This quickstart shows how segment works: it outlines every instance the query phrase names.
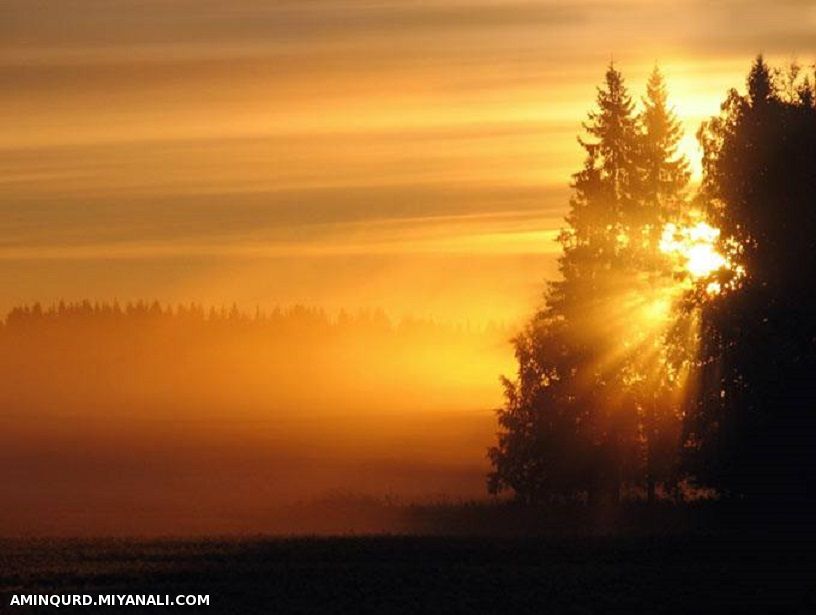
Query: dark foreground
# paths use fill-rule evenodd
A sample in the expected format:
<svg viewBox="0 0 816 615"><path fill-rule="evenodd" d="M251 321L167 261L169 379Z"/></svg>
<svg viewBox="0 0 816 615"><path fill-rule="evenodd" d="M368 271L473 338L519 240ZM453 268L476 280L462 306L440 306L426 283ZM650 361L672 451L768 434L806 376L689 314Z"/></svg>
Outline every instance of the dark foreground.
<svg viewBox="0 0 816 615"><path fill-rule="evenodd" d="M164 541L90 540L74 541L14 540L0 541L0 610L11 612L80 612L347 613L588 613L609 612L632 613L816 613L816 558L812 536L797 529L720 531L716 534L583 536L526 538L512 537L369 537ZM210 607L183 607L9 608L11 593L210 594Z"/></svg>

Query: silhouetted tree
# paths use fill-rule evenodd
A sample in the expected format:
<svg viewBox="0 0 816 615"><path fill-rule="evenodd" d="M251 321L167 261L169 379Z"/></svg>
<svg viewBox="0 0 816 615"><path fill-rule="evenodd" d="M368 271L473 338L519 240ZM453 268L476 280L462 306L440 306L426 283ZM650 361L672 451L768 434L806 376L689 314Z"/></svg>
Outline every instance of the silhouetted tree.
<svg viewBox="0 0 816 615"><path fill-rule="evenodd" d="M642 129L640 161L643 171L641 190L642 215L639 220L641 235L639 269L647 274L648 283L654 288L644 290L647 296L655 296L654 286L664 283L663 262L656 255L663 227L667 222L681 220L689 207L686 191L690 177L688 160L678 150L683 134L682 125L669 105L667 88L661 71L656 66L648 78L640 120ZM658 369L640 370L640 380L632 389L633 401L640 410L643 439L644 474L648 501L654 502L656 485L659 480L668 486L676 485L682 418L682 405L677 396L677 387L681 386L680 378L669 367L688 362L687 347L682 337L677 344L672 336L655 336L652 340L652 356L659 356ZM682 330L687 323L677 322L674 329ZM673 353L673 356L661 356L664 352Z"/></svg>
<svg viewBox="0 0 816 615"><path fill-rule="evenodd" d="M702 340L700 396L689 419L688 466L700 479L726 493L763 500L813 497L816 471L816 294L812 281L816 278L816 114L812 82L797 69L788 73L785 87L760 55L748 74L746 96L732 90L723 104L721 115L704 124L699 135L705 149L703 195L725 233L740 239L747 276L739 291L705 307Z"/></svg>
<svg viewBox="0 0 816 615"><path fill-rule="evenodd" d="M686 206L684 194L690 178L688 161L679 152L678 148L683 135L683 129L673 110L669 105L667 88L662 74L656 66L648 79L641 118L643 132L641 162L644 174L642 189L642 199L651 215L644 220L644 224L657 225L666 222Z"/></svg>
<svg viewBox="0 0 816 615"><path fill-rule="evenodd" d="M665 89L658 71L650 79L643 115L638 116L620 72L610 65L588 121L584 126L589 138L578 140L586 153L583 169L574 175L567 225L558 238L564 252L559 260L561 279L548 285L544 306L514 341L518 368L516 380L504 380L506 405L498 411L498 444L488 452L494 468L487 481L491 493L510 488L521 500L534 501L549 497L620 497L621 485L639 483L658 472L657 449L652 450L659 429L655 419L645 426L646 417L662 401L653 364L660 361L661 341L633 320L633 312L641 316L654 306L642 303L655 295L642 292L651 285L650 275L661 275L654 261L660 227L669 210L680 206L688 174L684 161L677 154L679 127L667 105Z"/></svg>

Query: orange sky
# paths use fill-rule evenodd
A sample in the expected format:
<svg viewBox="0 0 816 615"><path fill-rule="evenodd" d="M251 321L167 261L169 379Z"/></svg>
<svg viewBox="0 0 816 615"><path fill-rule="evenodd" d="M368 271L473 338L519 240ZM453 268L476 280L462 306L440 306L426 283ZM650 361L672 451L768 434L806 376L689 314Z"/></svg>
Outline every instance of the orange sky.
<svg viewBox="0 0 816 615"><path fill-rule="evenodd" d="M637 94L656 60L665 69L679 114L693 133L702 118L715 112L728 87L741 85L752 56L761 50L777 61L816 57L816 7L809 0L633 1L490 1L190 0L63 0L56 2L5 0L0 3L0 115L0 309L22 302L74 299L151 299L264 306L300 302L335 307L381 306L394 315L415 314L454 320L517 319L532 309L544 278L554 274L554 235L566 210L567 182L582 160L575 137L607 62L614 57ZM697 153L690 134L683 148Z"/></svg>

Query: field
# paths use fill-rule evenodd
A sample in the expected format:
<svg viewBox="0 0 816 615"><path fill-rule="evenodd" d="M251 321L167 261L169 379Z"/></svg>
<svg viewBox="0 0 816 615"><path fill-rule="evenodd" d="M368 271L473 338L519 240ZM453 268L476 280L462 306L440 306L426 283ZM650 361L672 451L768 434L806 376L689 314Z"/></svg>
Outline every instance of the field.
<svg viewBox="0 0 816 615"><path fill-rule="evenodd" d="M370 536L161 540L8 540L0 542L0 611L8 607L11 593L209 594L211 607L186 611L221 613L470 613L493 612L524 613L702 613L816 613L816 555L812 533L799 524L748 528L738 524L730 528L659 533L632 531L605 533L596 531L530 536ZM155 613L180 609L128 607L116 608L87 609L102 612ZM71 608L42 608L41 612L72 612ZM11 612L27 612L27 608L14 608Z"/></svg>

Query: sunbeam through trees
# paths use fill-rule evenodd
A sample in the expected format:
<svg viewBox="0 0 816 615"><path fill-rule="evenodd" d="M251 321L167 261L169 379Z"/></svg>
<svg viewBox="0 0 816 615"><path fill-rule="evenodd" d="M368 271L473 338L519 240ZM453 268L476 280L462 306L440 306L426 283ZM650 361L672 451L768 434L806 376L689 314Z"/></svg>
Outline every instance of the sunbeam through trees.
<svg viewBox="0 0 816 615"><path fill-rule="evenodd" d="M548 284L542 307L514 341L518 368L516 379L504 379L506 403L498 412L498 444L488 451L494 469L487 481L492 494L510 489L520 500L534 502L576 497L591 502L620 500L622 496L681 498L691 484L733 488L719 472L734 471L736 449L757 461L762 442L749 444L731 431L745 428L728 404L746 386L764 386L739 361L754 355L755 349L736 346L748 341L734 329L729 311L747 303L756 288L768 289L756 250L775 248L762 242L774 225L754 230L743 190L767 190L763 183L784 177L744 168L756 155L746 148L768 151L768 146L813 148L804 136L813 124L813 88L796 70L788 75L792 93L785 99L761 57L750 72L748 97L731 94L722 115L703 127L699 136L706 153L704 183L697 195L690 195L688 163L677 149L683 134L669 102L666 85L658 68L651 75L639 111L618 70L611 64L579 141L586 154L583 169L574 175L567 227L561 232L560 280ZM796 178L795 189L770 191L794 205L805 194L802 179ZM750 142L744 142L745 123L767 122ZM804 241L812 228L807 221L798 234ZM812 261L812 247L801 264ZM800 242L794 250L806 250L808 244Z"/></svg>

